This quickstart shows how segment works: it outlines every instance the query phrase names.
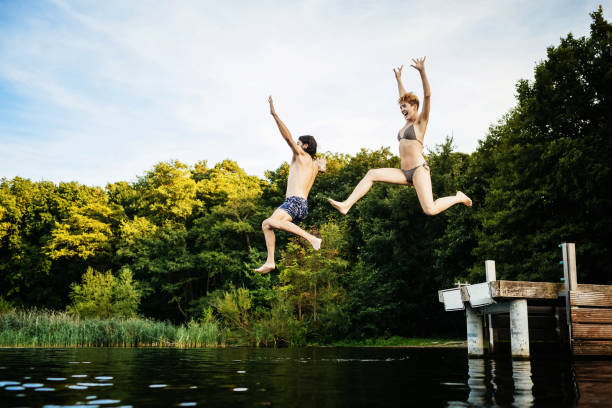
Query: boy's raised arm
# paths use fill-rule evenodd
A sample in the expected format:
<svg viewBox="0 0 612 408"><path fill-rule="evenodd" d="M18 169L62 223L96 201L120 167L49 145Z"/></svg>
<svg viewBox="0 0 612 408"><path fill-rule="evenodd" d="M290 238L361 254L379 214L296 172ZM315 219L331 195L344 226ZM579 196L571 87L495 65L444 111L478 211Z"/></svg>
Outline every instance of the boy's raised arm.
<svg viewBox="0 0 612 408"><path fill-rule="evenodd" d="M285 125L280 119L276 113L274 107L271 95L269 98L270 112L276 122L280 132L282 136L292 150L295 155L307 154L300 148L293 139L291 133Z"/></svg>

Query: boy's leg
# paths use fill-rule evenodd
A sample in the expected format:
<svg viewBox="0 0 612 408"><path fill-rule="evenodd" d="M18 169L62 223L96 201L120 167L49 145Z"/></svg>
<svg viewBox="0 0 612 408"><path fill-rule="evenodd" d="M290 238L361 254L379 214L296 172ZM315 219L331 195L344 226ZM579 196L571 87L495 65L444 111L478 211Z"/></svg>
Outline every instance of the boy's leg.
<svg viewBox="0 0 612 408"><path fill-rule="evenodd" d="M275 218L279 218L281 219L286 217L291 218L285 211L277 209L270 217L262 222L262 231L263 231L267 249L267 258L265 263L260 267L254 270L264 274L269 272L275 269L275 235L271 224L271 220Z"/></svg>
<svg viewBox="0 0 612 408"><path fill-rule="evenodd" d="M262 228L266 242L268 254L266 262L259 268L255 271L262 273L267 273L276 268L275 267L274 255L275 249L275 237L273 229L280 229L284 231L292 233L309 241L315 250L320 249L321 243L322 240L307 232L291 222L292 218L287 212L281 209L277 209L271 216L262 223Z"/></svg>
<svg viewBox="0 0 612 408"><path fill-rule="evenodd" d="M292 233L305 239L309 241L315 250L319 250L321 245L321 239L313 235L308 233L295 224L291 222L293 220L289 214L285 213L288 216L281 219L279 218L271 218L269 219L271 227L277 229ZM284 210L276 210L278 211L285 212Z"/></svg>

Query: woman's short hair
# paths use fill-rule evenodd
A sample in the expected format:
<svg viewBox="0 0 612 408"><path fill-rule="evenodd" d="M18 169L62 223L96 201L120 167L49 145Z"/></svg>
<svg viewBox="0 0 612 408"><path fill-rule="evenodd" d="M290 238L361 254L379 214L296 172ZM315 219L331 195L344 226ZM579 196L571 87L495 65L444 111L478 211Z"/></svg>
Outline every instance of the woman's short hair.
<svg viewBox="0 0 612 408"><path fill-rule="evenodd" d="M303 150L310 155L313 159L315 157L317 149L317 143L314 137L310 135L304 135L298 137L298 140L307 145L306 149Z"/></svg>
<svg viewBox="0 0 612 408"><path fill-rule="evenodd" d="M419 98L413 93L411 91L400 96L399 101L398 99L398 104L407 103L409 104L416 105L416 106L418 110L419 104Z"/></svg>

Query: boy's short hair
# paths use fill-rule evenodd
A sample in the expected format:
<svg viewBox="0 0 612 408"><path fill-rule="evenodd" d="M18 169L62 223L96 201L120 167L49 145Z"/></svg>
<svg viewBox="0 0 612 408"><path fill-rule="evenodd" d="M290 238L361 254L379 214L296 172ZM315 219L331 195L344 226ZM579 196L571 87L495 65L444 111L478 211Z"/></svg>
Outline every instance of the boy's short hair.
<svg viewBox="0 0 612 408"><path fill-rule="evenodd" d="M303 150L310 155L313 159L315 157L317 149L317 143L314 137L310 135L304 135L298 137L298 140L307 145L306 149Z"/></svg>

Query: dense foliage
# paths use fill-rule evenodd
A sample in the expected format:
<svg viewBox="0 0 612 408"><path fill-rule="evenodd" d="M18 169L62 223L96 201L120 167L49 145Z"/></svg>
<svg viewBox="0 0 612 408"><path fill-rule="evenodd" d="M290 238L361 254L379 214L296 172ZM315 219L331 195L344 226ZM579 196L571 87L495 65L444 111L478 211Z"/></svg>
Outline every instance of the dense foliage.
<svg viewBox="0 0 612 408"><path fill-rule="evenodd" d="M142 296L139 311L144 316L177 322L195 321L232 328L231 337L259 344L296 344L397 335L418 336L460 332L464 325L455 315L444 313L438 303L437 290L454 285L457 280L483 281L485 259L496 259L499 279L558 281L561 276L559 243L565 241L577 243L578 275L580 282L612 284L607 268L612 259L606 237L612 230L612 160L612 26L604 20L601 8L592 14L591 36L577 39L570 34L557 46L548 48L548 58L536 66L534 82L522 80L517 83L517 104L488 134L473 154L453 152L452 139L428 152L435 196L445 196L461 189L474 199L474 208L456 206L438 216L424 216L413 188L378 184L344 217L327 204L326 197L345 198L370 167L398 167L399 159L387 148L360 152L354 156L326 153L328 171L318 177L310 197L310 215L304 227L324 238L322 250L314 253L306 243L277 231L277 272L263 277L251 271L265 260L265 245L259 224L283 201L288 169L287 164L267 173L265 179L247 175L235 162L227 160L210 167L205 161L189 166L177 161L159 163L134 183L120 182L107 185L105 189L72 183L33 182L19 177L0 180L0 303L5 310L15 306L61 309L87 304L114 277L85 271L113 271L118 283L129 270ZM88 294L78 282L91 282L96 275L100 280Z"/></svg>

